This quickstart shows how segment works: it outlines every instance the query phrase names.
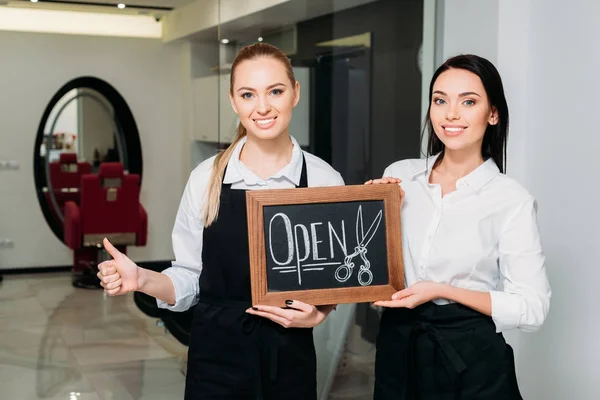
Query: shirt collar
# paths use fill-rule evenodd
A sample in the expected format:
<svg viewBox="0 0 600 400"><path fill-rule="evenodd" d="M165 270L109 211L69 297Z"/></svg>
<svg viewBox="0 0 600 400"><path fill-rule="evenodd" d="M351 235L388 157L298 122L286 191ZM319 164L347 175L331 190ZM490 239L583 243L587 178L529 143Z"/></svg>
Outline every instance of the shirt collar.
<svg viewBox="0 0 600 400"><path fill-rule="evenodd" d="M411 177L413 180L418 177L418 176L426 173L426 179L428 180L429 177L434 164L437 159L439 155L440 154L436 154L436 155L431 156L426 159L424 164L419 163L418 166L415 167L413 171L412 177Z"/></svg>
<svg viewBox="0 0 600 400"><path fill-rule="evenodd" d="M478 191L482 188L488 183L495 177L499 174L499 169L492 158L488 158L486 161L470 173L456 182L458 186L461 180L465 182L476 191Z"/></svg>
<svg viewBox="0 0 600 400"><path fill-rule="evenodd" d="M247 140L245 136L236 146L231 156L223 181L226 184L232 184L243 180L246 185L256 185L261 179L244 165L240 160L241 151ZM301 178L303 157L301 148L294 137L290 136L293 145L291 161L279 171L267 179L275 179L283 177L287 179L298 187Z"/></svg>
<svg viewBox="0 0 600 400"><path fill-rule="evenodd" d="M499 169L492 158L488 158L485 162L470 173L457 181L457 188L458 188L465 183L471 187L476 191L478 191L493 179L497 175L499 174ZM429 157L424 161L426 162L413 170L412 180L422 175L425 175L426 182L429 182L429 177L436 160L439 156L439 153Z"/></svg>

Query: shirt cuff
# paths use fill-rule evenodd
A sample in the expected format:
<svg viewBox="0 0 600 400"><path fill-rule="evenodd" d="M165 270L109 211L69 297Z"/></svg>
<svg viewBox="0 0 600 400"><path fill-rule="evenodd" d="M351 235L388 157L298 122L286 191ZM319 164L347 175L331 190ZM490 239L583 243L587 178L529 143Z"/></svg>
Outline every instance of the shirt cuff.
<svg viewBox="0 0 600 400"><path fill-rule="evenodd" d="M171 305L164 301L157 299L157 304L158 308L176 312L182 312L187 310L195 304L196 295L195 291L185 290L193 288L186 288L186 285L177 284L181 281L181 277L172 268L168 268L161 272L172 280L175 291L175 304ZM182 291L182 285L185 289Z"/></svg>
<svg viewBox="0 0 600 400"><path fill-rule="evenodd" d="M521 320L522 312L522 302L520 295L501 291L490 291L491 300L492 318L496 326L496 332L500 332L518 328Z"/></svg>

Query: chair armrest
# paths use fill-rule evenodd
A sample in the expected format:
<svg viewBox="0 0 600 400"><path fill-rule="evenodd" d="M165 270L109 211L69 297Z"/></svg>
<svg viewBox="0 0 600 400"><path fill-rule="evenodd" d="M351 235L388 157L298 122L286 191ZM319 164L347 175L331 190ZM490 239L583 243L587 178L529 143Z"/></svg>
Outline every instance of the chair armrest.
<svg viewBox="0 0 600 400"><path fill-rule="evenodd" d="M82 235L81 230L81 219L79 206L74 201L66 201L64 209L64 242L72 249L77 249L81 248Z"/></svg>
<svg viewBox="0 0 600 400"><path fill-rule="evenodd" d="M140 225L137 234L136 246L145 246L147 242L148 224L148 220L147 213L143 206L140 203L138 208Z"/></svg>

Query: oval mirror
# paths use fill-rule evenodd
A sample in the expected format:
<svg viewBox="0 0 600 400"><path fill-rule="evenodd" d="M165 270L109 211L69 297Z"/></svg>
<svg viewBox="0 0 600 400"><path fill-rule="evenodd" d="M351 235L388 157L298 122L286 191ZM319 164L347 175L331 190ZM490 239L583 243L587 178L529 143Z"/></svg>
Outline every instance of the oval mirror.
<svg viewBox="0 0 600 400"><path fill-rule="evenodd" d="M39 202L45 218L55 235L64 243L64 206L67 201L79 202L79 185L82 175L97 173L100 164L106 162L121 162L125 172L142 175L142 157L138 130L132 114L123 97L108 83L100 79L92 77L81 77L66 83L51 99L41 119L36 138L34 160L35 183Z"/></svg>

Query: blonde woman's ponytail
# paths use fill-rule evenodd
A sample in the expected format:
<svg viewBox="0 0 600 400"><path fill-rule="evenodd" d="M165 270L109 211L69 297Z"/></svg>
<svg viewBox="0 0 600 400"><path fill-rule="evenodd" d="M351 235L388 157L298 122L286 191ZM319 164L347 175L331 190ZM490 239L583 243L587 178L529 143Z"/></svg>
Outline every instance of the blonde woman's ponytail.
<svg viewBox="0 0 600 400"><path fill-rule="evenodd" d="M206 193L206 200L204 204L203 216L204 218L204 226L207 227L211 225L217 218L219 211L221 188L223 178L225 169L237 144L246 136L246 128L240 123L238 126L237 134L234 140L228 148L217 155L214 162L208 189Z"/></svg>

